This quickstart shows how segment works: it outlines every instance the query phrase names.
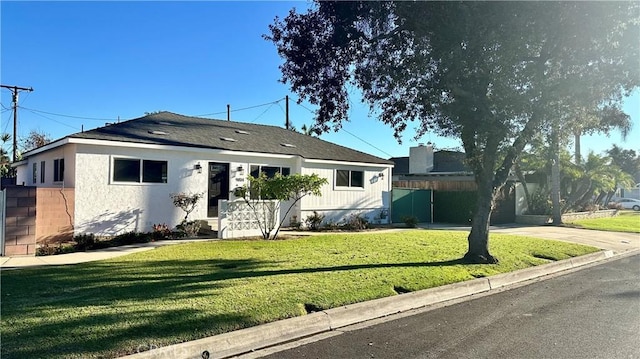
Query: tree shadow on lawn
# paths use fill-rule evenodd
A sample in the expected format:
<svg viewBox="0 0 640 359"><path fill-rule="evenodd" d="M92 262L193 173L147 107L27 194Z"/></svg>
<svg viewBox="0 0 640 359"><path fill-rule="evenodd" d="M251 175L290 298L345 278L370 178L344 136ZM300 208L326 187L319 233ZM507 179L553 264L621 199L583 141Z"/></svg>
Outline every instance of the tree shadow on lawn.
<svg viewBox="0 0 640 359"><path fill-rule="evenodd" d="M279 269L263 269L277 264L276 262L247 259L235 260L172 260L141 262L120 262L116 263L100 262L75 266L14 271L3 274L2 283L3 297L11 296L13 303L21 303L28 306L49 305L74 307L79 304L88 305L108 305L115 300L142 300L163 298L178 299L185 297L193 298L207 295L198 291L228 287L233 284L224 281L236 279L245 279L294 274L307 274L383 268L441 267L467 264L461 259L428 262L384 263L371 263L322 267ZM5 314L10 313L11 302L2 305Z"/></svg>
<svg viewBox="0 0 640 359"><path fill-rule="evenodd" d="M11 330L3 332L2 349L2 358L56 358L79 357L118 357L172 344L218 334L224 331L229 331L258 324L248 317L240 315L221 314L203 317L198 309L164 309L154 311L148 310L131 313L125 318L119 313L104 313L42 323L37 326L30 327L26 333L18 333ZM76 332L77 336L68 334Z"/></svg>
<svg viewBox="0 0 640 359"><path fill-rule="evenodd" d="M13 323L20 323L24 318L23 312L34 312L36 317L45 317L37 311L66 311L89 310L96 306L126 306L127 301L141 302L150 299L177 300L212 295L210 289L223 288L234 285L224 280L264 277L293 274L320 273L366 269L451 266L465 264L462 259L428 262L388 263L375 263L306 268L266 269L276 262L243 259L239 260L173 260L142 262L97 262L81 265L13 271L2 275L2 326L10 329ZM131 353L139 346L158 345L148 341L165 339L171 342L194 339L258 324L249 316L222 314L202 317L202 312L196 309L171 309L170 305L157 310L152 306L147 310L128 313L98 309L81 316L71 315L66 317L58 315L50 320L38 320L39 324L25 327L25 333L18 334L12 329L3 332L3 358L49 357L67 357L71 355L111 352L120 355ZM131 346L131 339L145 341ZM68 333L78 332L77 338ZM130 347L120 348L124 343Z"/></svg>

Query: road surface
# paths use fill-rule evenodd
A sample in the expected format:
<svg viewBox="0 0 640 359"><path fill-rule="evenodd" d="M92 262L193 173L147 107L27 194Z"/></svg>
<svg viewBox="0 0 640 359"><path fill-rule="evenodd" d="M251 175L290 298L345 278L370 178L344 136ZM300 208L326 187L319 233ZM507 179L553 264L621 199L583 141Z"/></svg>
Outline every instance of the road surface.
<svg viewBox="0 0 640 359"><path fill-rule="evenodd" d="M640 255L636 254L540 282L411 316L360 329L345 329L329 338L265 356L270 359L329 358L553 358L640 358Z"/></svg>

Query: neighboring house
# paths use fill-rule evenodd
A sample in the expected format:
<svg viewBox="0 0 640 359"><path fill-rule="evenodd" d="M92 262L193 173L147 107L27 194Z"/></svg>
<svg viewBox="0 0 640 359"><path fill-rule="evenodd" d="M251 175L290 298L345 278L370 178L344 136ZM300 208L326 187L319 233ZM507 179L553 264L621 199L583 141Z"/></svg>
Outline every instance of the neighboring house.
<svg viewBox="0 0 640 359"><path fill-rule="evenodd" d="M392 197L394 221L399 222L402 217L401 213L411 214L421 220L450 223L468 224L475 208L475 193L477 189L473 172L465 163L465 153L446 150L434 151L432 143L411 147L408 157L398 157L389 159L395 163L392 174L394 191ZM517 184L511 179L503 188L496 201L491 220L493 224L514 222L518 208L517 203L523 202L517 200L516 191Z"/></svg>
<svg viewBox="0 0 640 359"><path fill-rule="evenodd" d="M246 183L248 175L256 176L260 170L272 176L276 172L283 174L315 174L328 179L328 184L322 187L322 197L306 196L294 207L284 224L294 217L300 222L314 211L324 214L327 220L338 221L353 213L357 213L371 220L383 218L381 222L386 224L390 207L391 173L393 162L312 137L278 127L184 116L168 112L160 112L139 118L71 135L24 154L22 161L16 164L18 185L65 189L73 191L73 233L93 233L99 235L114 235L128 231L150 231L153 224L166 223L172 227L180 222L185 213L172 205L170 194L179 192L206 193L189 219L207 220L214 228L218 218L220 201L235 200L231 190Z"/></svg>
<svg viewBox="0 0 640 359"><path fill-rule="evenodd" d="M394 186L451 190L476 190L473 173L464 163L465 154L461 152L445 150L439 151L434 151L432 144L428 143L427 145L421 144L415 147L411 147L409 157L397 157L389 159L395 164L392 173Z"/></svg>

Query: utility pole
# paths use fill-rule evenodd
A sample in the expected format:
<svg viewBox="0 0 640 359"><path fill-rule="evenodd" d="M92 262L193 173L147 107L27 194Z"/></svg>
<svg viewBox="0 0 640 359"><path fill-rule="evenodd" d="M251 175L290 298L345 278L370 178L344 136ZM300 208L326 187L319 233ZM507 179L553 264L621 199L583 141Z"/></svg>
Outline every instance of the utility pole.
<svg viewBox="0 0 640 359"><path fill-rule="evenodd" d="M12 160L14 163L17 162L17 115L18 99L18 95L19 91L27 91L32 92L34 89L30 87L28 88L16 86L0 85L0 87L8 89L12 91L13 113L13 155Z"/></svg>
<svg viewBox="0 0 640 359"><path fill-rule="evenodd" d="M285 126L288 131L290 129L289 110L289 97L287 94L285 97L285 117L286 115L285 122Z"/></svg>

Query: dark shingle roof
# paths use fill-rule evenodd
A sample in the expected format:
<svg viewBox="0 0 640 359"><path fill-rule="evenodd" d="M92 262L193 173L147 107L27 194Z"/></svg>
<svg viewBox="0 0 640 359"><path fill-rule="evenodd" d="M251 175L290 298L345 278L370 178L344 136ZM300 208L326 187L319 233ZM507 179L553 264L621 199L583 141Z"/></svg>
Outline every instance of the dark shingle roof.
<svg viewBox="0 0 640 359"><path fill-rule="evenodd" d="M392 175L397 175L408 174L409 172L409 157L394 157L389 159L394 163L394 167L392 170Z"/></svg>
<svg viewBox="0 0 640 359"><path fill-rule="evenodd" d="M461 152L443 150L441 151L434 152L434 167L432 172L471 172L471 169L464 163L465 157L465 153Z"/></svg>
<svg viewBox="0 0 640 359"><path fill-rule="evenodd" d="M471 172L471 169L464 163L465 153L454 151L443 150L441 151L437 151L433 153L433 162L434 166L430 173L455 172ZM392 173L394 175L401 175L410 174L409 169L409 157L395 157L389 159L395 164Z"/></svg>
<svg viewBox="0 0 640 359"><path fill-rule="evenodd" d="M289 155L298 155L307 159L332 160L381 164L393 164L393 162L316 138L274 126L216 120L185 116L168 112L161 112L80 133L72 134L69 138L76 138L164 145L168 145L226 150Z"/></svg>

